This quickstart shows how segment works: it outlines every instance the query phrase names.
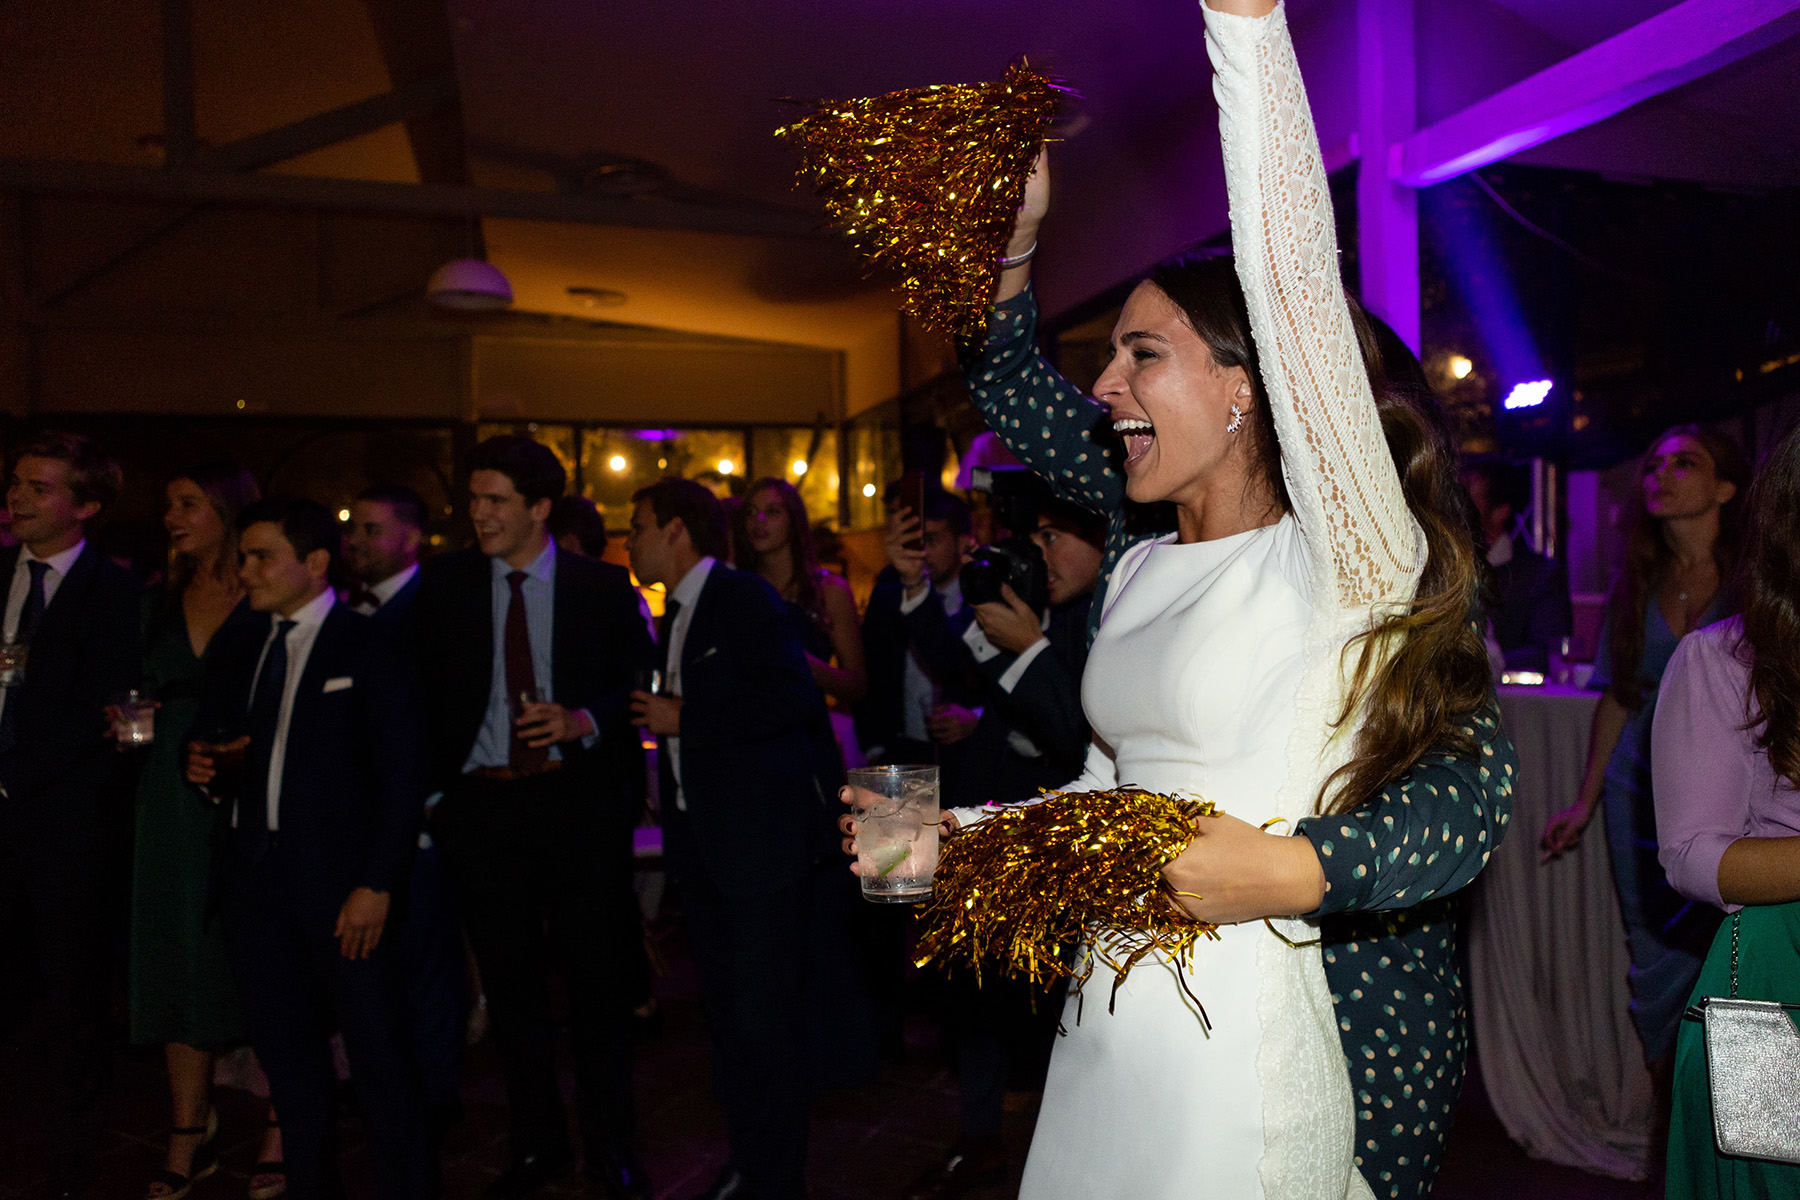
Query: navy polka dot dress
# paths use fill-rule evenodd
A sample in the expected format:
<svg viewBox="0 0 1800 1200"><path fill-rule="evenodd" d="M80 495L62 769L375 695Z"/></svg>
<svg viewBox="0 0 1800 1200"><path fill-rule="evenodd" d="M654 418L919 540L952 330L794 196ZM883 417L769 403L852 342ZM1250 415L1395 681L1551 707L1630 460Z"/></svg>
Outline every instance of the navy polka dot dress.
<svg viewBox="0 0 1800 1200"><path fill-rule="evenodd" d="M1466 726L1475 752L1427 756L1378 795L1348 813L1301 820L1298 831L1315 844L1328 884L1319 912L1324 962L1356 1102L1356 1165L1379 1199L1429 1196L1462 1084L1468 1043L1465 996L1456 963L1456 893L1478 874L1505 832L1518 767L1492 702ZM965 375L973 401L1008 448L1067 499L1110 517L1106 557L1090 616L1090 630L1097 628L1114 567L1126 548L1158 532L1129 517L1122 474L1112 466L1094 431L1109 429L1106 410L1059 375L1036 350L1036 300L1029 290L996 307L985 344L964 361Z"/></svg>

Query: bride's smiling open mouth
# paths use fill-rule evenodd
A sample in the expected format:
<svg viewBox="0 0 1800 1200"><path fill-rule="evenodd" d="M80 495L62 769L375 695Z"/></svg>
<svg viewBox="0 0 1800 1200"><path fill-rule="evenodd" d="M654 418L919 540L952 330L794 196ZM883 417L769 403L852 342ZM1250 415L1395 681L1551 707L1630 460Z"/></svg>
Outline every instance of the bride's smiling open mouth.
<svg viewBox="0 0 1800 1200"><path fill-rule="evenodd" d="M1113 430L1122 440L1125 450L1124 466L1129 469L1146 455L1155 439L1154 425L1146 419L1134 417L1116 417L1112 424Z"/></svg>

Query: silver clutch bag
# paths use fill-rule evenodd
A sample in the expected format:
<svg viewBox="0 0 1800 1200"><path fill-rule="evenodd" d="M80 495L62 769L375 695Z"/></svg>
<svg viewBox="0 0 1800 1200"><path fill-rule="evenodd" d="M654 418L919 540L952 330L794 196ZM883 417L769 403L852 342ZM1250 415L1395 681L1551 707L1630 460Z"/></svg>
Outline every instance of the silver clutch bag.
<svg viewBox="0 0 1800 1200"><path fill-rule="evenodd" d="M1730 997L1704 997L1688 1009L1687 1016L1702 1021L1716 1142L1720 1154L1800 1165L1800 1033L1787 1013L1800 1005L1737 998L1737 976L1739 919L1733 913Z"/></svg>

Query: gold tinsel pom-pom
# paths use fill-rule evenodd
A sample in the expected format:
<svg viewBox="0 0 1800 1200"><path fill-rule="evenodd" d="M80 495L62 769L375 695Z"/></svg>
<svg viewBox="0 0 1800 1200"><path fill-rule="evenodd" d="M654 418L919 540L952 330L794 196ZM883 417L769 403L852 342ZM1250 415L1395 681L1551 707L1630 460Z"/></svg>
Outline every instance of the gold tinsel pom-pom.
<svg viewBox="0 0 1800 1200"><path fill-rule="evenodd" d="M801 146L800 180L810 182L825 202L832 226L850 239L872 266L897 276L905 308L927 325L965 339L978 338L985 329L1002 256L1023 199L1026 180L1067 88L1018 60L998 82L910 89L868 99L814 102L811 113L775 132Z"/></svg>
<svg viewBox="0 0 1800 1200"><path fill-rule="evenodd" d="M984 964L1040 983L1067 976L1079 987L1100 961L1114 972L1113 993L1139 961L1155 950L1185 969L1198 939L1216 935L1216 925L1191 918L1164 884L1160 871L1191 842L1197 819L1216 814L1210 802L1127 788L1103 791L1048 794L1040 801L1002 809L945 842L917 946L917 963L974 970L978 981ZM1068 964L1073 949L1086 938L1091 956L1079 971Z"/></svg>

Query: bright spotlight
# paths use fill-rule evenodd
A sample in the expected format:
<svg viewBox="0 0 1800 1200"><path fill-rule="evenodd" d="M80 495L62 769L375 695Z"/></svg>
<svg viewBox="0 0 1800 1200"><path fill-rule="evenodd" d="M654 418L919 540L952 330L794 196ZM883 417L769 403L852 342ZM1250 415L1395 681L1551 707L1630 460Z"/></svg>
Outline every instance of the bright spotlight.
<svg viewBox="0 0 1800 1200"><path fill-rule="evenodd" d="M608 464L611 470L615 472L623 472L628 465L625 457L621 455L614 455L609 458Z"/></svg>
<svg viewBox="0 0 1800 1200"><path fill-rule="evenodd" d="M729 459L721 459L716 464L719 474L728 476L732 474L735 468L733 461Z"/></svg>
<svg viewBox="0 0 1800 1200"><path fill-rule="evenodd" d="M1553 387L1553 380L1537 380L1517 384L1503 401L1504 410L1515 410L1536 407L1544 403Z"/></svg>
<svg viewBox="0 0 1800 1200"><path fill-rule="evenodd" d="M791 465L792 473L798 476L806 474L808 467L808 463L803 459L795 459Z"/></svg>
<svg viewBox="0 0 1800 1200"><path fill-rule="evenodd" d="M877 493L877 487L872 483L864 485L862 489L862 495L867 498L873 498Z"/></svg>
<svg viewBox="0 0 1800 1200"><path fill-rule="evenodd" d="M1460 380L1467 378L1473 370L1474 365L1470 359L1460 354L1450 357L1449 364L1450 371L1454 378Z"/></svg>
<svg viewBox="0 0 1800 1200"><path fill-rule="evenodd" d="M339 509L338 518L341 522L349 522L351 518L351 510L347 508Z"/></svg>

